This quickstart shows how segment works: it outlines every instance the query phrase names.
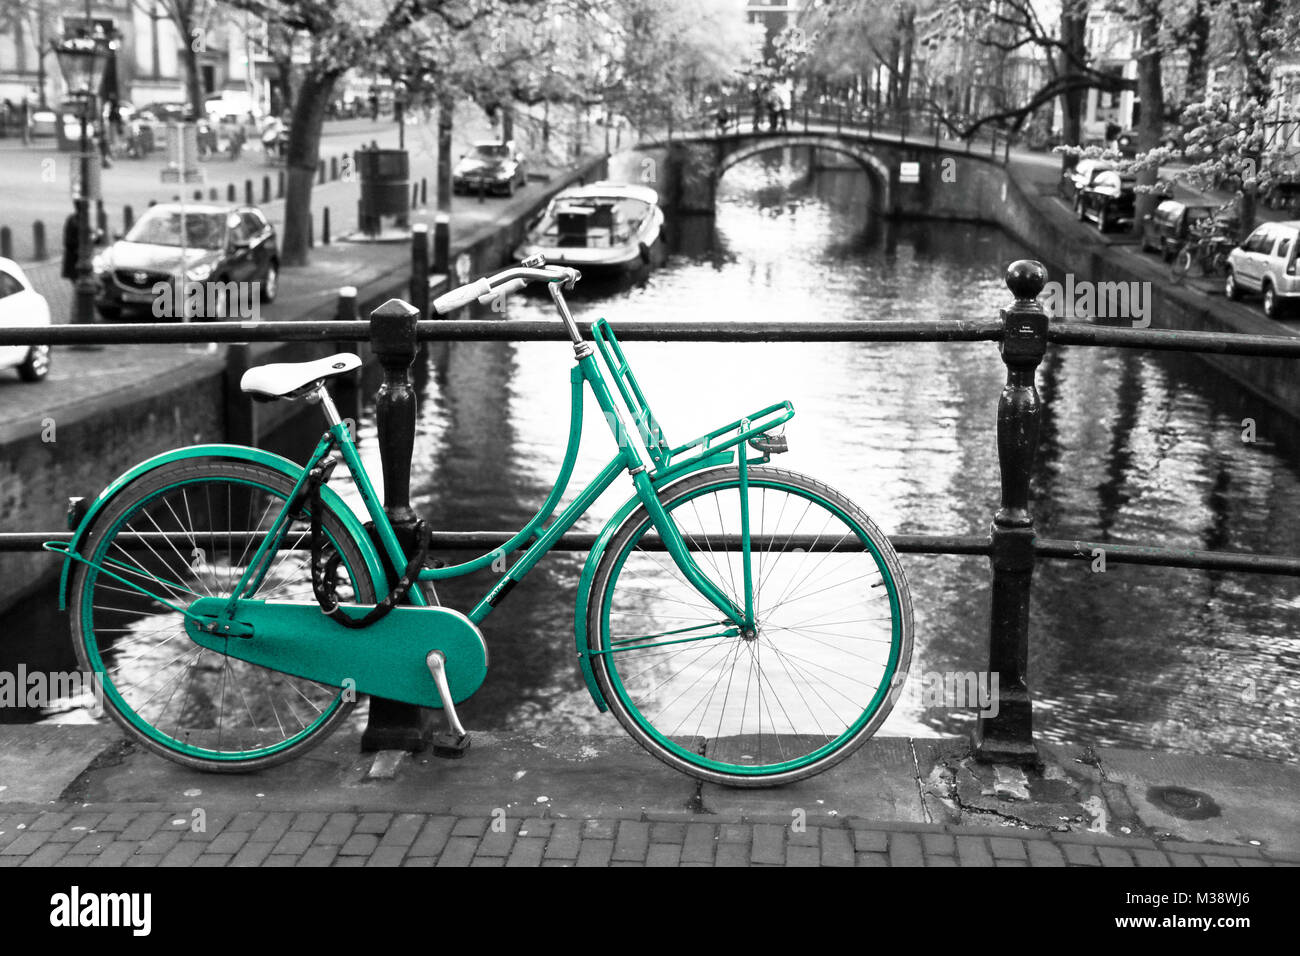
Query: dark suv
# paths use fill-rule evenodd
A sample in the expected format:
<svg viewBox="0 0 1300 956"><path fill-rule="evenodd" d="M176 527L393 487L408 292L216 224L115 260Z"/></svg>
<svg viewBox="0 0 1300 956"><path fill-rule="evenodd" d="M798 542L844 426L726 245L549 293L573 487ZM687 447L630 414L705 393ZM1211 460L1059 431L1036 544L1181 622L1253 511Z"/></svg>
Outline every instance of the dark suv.
<svg viewBox="0 0 1300 956"><path fill-rule="evenodd" d="M1169 261L1190 237L1193 225L1206 220L1216 220L1223 225L1225 230L1229 228L1229 217L1225 214L1216 214L1216 207L1212 205L1187 204L1181 201L1171 199L1160 202L1153 212L1143 217L1141 247L1143 251L1156 251Z"/></svg>
<svg viewBox="0 0 1300 956"><path fill-rule="evenodd" d="M241 305L245 310L274 301L278 290L278 250L275 231L257 207L203 203L187 204L169 203L152 206L127 234L95 257L93 264L98 286L95 305L104 319L116 319L124 312L145 312L161 318L178 318L183 314L198 318L235 317ZM182 294L182 274L189 289ZM180 307L188 300L188 311L182 313Z"/></svg>
<svg viewBox="0 0 1300 956"><path fill-rule="evenodd" d="M1135 177L1123 176L1119 171L1112 169L1096 169L1085 183L1081 185L1075 197L1074 208L1079 220L1091 219L1097 223L1099 231L1106 232L1113 226L1132 225L1135 213L1136 181Z"/></svg>

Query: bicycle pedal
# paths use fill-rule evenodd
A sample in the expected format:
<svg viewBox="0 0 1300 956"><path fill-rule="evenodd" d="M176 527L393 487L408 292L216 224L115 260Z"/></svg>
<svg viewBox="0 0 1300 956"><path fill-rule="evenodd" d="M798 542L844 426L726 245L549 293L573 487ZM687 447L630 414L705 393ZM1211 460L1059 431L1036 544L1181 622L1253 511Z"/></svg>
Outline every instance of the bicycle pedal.
<svg viewBox="0 0 1300 956"><path fill-rule="evenodd" d="M442 733L435 736L432 743L433 756L446 759L459 759L463 757L470 747L471 739L469 734Z"/></svg>

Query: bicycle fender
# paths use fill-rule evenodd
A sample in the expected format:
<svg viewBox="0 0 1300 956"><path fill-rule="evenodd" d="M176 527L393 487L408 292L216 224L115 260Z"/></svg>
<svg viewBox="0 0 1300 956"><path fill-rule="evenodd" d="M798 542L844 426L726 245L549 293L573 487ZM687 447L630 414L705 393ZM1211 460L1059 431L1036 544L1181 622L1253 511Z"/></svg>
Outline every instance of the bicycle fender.
<svg viewBox="0 0 1300 956"><path fill-rule="evenodd" d="M139 463L112 481L89 506L68 547L69 554L79 554L86 537L105 506L133 482L160 467L178 461L201 458L220 458L240 460L262 465L275 470L296 481L304 467L284 457L261 449L238 445L216 443L191 446L170 450ZM364 527L337 493L324 485L321 489L321 497L335 512L356 541L374 581L383 583L387 580L383 565ZM59 608L66 611L72 565L77 561L70 557L64 560L59 583Z"/></svg>
<svg viewBox="0 0 1300 956"><path fill-rule="evenodd" d="M582 675L588 691L600 712L605 712L609 709L596 681L590 662L587 623L589 604L589 592L598 564L609 542L624 522L641 504L639 497L633 494L615 513L601 531L588 554L579 582L575 604L575 623L574 628L577 654ZM673 475L663 486L656 485L656 491L662 491L681 479L713 468L717 463L710 459L704 459L695 470Z"/></svg>

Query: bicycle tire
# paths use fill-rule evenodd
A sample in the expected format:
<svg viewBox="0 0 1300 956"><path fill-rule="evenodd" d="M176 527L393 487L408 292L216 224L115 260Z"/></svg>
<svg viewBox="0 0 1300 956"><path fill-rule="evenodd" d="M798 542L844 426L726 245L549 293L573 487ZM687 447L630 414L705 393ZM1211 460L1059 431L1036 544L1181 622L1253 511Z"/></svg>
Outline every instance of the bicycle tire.
<svg viewBox="0 0 1300 956"><path fill-rule="evenodd" d="M753 549L757 634L683 639L665 650L651 650L647 639L682 633L717 623L722 615L694 590L664 551L657 556L640 546L652 524L643 506L622 522L599 559L588 596L588 643L593 673L608 705L625 729L658 760L699 779L734 787L775 786L810 777L844 760L880 727L907 672L912 652L912 608L904 571L888 539L857 506L840 493L804 475L768 467L750 468L751 531L760 544ZM739 470L722 467L688 477L663 490L661 500L713 581L743 606L741 555L713 549L716 533L739 534ZM815 616L799 625L789 605L820 593ZM746 690L735 687L740 709L730 704L740 655L744 655ZM800 533L815 535L807 549L784 545ZM823 588L824 581L848 570L853 576ZM712 687L694 690L717 669ZM816 507L819 516L805 526L802 519ZM847 650L834 642L861 641ZM758 701L750 714L750 689ZM886 606L867 607L883 597Z"/></svg>
<svg viewBox="0 0 1300 956"><path fill-rule="evenodd" d="M1182 282L1190 270L1193 256L1191 250L1185 247L1180 249L1170 264L1170 278L1173 283L1178 284Z"/></svg>
<svg viewBox="0 0 1300 956"><path fill-rule="evenodd" d="M104 707L133 740L180 764L203 771L240 772L261 769L295 757L330 734L355 706L355 694L264 668L193 644L185 634L182 615L78 561L72 581L70 619L75 651L82 667L101 681ZM204 458L170 462L138 478L107 506L89 531L80 553L101 567L109 557L117 574L144 581L173 603L183 605L187 595L229 595L256 547L233 537L240 523L248 530L267 530L293 487L293 479L274 469L240 459ZM326 506L321 525L340 558L339 600L373 604L378 590L361 552L338 515ZM279 551L253 596L312 600L309 551ZM131 550L118 538L139 531L183 532L190 540L178 548L173 538ZM311 541L306 515L293 522L285 538L295 543ZM186 684L177 709L173 710L182 680Z"/></svg>

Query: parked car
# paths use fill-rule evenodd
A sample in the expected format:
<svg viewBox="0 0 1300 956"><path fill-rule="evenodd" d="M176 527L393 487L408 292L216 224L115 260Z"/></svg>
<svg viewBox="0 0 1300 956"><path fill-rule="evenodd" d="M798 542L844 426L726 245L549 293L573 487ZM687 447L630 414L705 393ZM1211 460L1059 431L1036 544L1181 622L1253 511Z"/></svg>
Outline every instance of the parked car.
<svg viewBox="0 0 1300 956"><path fill-rule="evenodd" d="M502 142L485 141L474 144L472 150L461 157L453 171L453 193L476 192L481 186L484 191L512 196L516 189L526 185L527 173L525 160L513 141Z"/></svg>
<svg viewBox="0 0 1300 956"><path fill-rule="evenodd" d="M1073 206L1080 188L1090 182L1093 176L1099 171L1114 169L1113 164L1105 161L1093 159L1082 159L1072 168L1063 170L1058 186L1059 195L1068 205Z"/></svg>
<svg viewBox="0 0 1300 956"><path fill-rule="evenodd" d="M1088 181L1080 187L1076 195L1074 206L1076 214L1081 221L1090 219L1096 222L1099 230L1104 233L1114 226L1131 225L1135 214L1136 181L1134 177L1121 175L1119 171L1112 169L1095 170Z"/></svg>
<svg viewBox="0 0 1300 956"><path fill-rule="evenodd" d="M0 257L0 325L27 327L47 327L52 323L47 300L35 290L21 268L10 259ZM40 381L47 376L50 365L50 345L14 346L0 346L0 369L16 368L21 379L26 382Z"/></svg>
<svg viewBox="0 0 1300 956"><path fill-rule="evenodd" d="M1300 275L1297 268L1297 248L1300 244L1300 219L1261 224L1238 246L1229 253L1225 293L1229 299L1240 299L1244 293L1258 293L1262 296L1264 313L1271 318L1279 318L1300 301Z"/></svg>
<svg viewBox="0 0 1300 956"><path fill-rule="evenodd" d="M1216 218L1216 205L1189 204L1176 200L1164 200L1158 204L1154 211L1143 218L1141 246L1142 250L1159 252L1166 261L1170 260L1181 246L1188 240L1193 224ZM1226 222L1226 217L1219 216L1220 220Z"/></svg>
<svg viewBox="0 0 1300 956"><path fill-rule="evenodd" d="M51 109L36 109L31 112L29 123L31 137L51 137L56 136L59 123L58 113Z"/></svg>
<svg viewBox="0 0 1300 956"><path fill-rule="evenodd" d="M278 289L278 249L275 231L259 208L247 205L166 203L151 207L124 236L95 257L93 263L98 285L96 308L105 319L112 320L129 311L153 315L158 296L155 290L158 283L167 283L173 296L177 290L183 261L186 281L205 284L204 303L214 301L212 289L230 291L226 283L256 283L259 303L274 302ZM215 309L194 317L214 318L232 314L232 304L218 294ZM182 214L184 219L184 257L182 261ZM175 318L174 309L163 314Z"/></svg>

